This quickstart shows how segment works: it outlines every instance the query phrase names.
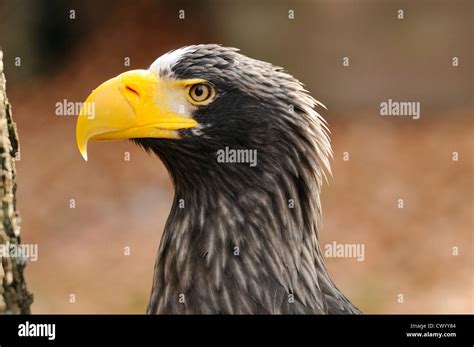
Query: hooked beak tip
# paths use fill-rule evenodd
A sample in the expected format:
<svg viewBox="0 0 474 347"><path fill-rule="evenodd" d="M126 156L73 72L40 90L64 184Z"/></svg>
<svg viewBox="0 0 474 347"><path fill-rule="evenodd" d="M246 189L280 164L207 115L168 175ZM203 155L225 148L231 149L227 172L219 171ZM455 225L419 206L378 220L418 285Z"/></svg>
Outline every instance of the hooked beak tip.
<svg viewBox="0 0 474 347"><path fill-rule="evenodd" d="M81 150L80 151L80 152L82 156L87 163L88 159L87 149L86 148Z"/></svg>

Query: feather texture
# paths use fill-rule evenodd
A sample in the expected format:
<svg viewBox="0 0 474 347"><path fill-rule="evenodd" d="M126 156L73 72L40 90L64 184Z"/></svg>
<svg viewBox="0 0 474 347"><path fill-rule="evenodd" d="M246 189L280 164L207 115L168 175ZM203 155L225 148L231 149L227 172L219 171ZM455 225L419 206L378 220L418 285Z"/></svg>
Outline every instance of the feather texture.
<svg viewBox="0 0 474 347"><path fill-rule="evenodd" d="M300 82L279 67L243 56L235 49L212 45L198 45L184 48L156 61L150 68L161 77L178 79L201 78L209 81L216 87L217 97L213 102L196 110L193 116L201 126L199 133L188 130L181 130L182 139L178 141L159 139L139 139L135 141L144 148L157 154L169 170L175 189L175 197L158 253L148 313L232 314L343 313L361 313L335 286L326 269L318 238L322 220L321 212L320 191L326 175L331 173L329 162L332 156L327 125L314 108L322 105L309 95ZM221 163L216 160L216 152L225 148L256 150L259 165L252 167L245 163ZM184 200L184 209L179 205Z"/></svg>

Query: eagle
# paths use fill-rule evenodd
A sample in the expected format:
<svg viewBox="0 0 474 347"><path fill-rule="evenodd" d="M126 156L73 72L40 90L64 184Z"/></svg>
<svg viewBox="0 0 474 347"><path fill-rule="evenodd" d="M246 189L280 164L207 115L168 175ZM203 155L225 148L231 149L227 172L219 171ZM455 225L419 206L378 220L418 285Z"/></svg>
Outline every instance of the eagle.
<svg viewBox="0 0 474 347"><path fill-rule="evenodd" d="M349 301L334 284L327 270L319 241L322 219L320 196L321 187L330 171L332 151L326 122L314 108L324 106L313 98L300 82L281 67L245 56L236 49L214 44L200 44L183 47L167 53L155 60L148 69L127 71L101 84L87 98L77 119L76 138L79 151L87 161L87 142L130 139L147 151L155 154L167 168L175 190L174 199L161 240L154 269L153 282L147 313L152 314L360 314L360 310Z"/></svg>

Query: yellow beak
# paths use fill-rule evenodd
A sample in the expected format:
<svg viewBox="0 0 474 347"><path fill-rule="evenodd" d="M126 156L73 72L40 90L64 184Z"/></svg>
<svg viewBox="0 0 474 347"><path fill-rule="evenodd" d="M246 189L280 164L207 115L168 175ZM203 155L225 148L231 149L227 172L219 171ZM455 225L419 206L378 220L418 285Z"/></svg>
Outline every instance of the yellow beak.
<svg viewBox="0 0 474 347"><path fill-rule="evenodd" d="M92 92L82 106L77 122L76 135L77 145L83 157L87 162L87 145L89 140L93 141L116 140L136 138L161 138L180 139L177 130L195 127L198 123L194 120L175 113L172 109L170 100L167 100L169 94L164 90L165 86L159 81L155 74L147 70L132 70L119 75L103 83Z"/></svg>

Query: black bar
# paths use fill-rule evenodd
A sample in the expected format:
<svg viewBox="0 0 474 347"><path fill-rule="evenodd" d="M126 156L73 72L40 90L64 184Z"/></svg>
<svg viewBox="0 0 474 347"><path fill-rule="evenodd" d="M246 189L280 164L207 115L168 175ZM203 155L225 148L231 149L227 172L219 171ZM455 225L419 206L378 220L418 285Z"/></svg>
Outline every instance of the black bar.
<svg viewBox="0 0 474 347"><path fill-rule="evenodd" d="M246 345L251 342L256 342L259 337L266 341L265 346L272 342L282 344L289 339L291 347L301 344L312 346L338 346L342 343L346 344L375 343L379 346L396 345L405 346L409 345L474 346L474 320L472 315L373 315L351 316L157 316L135 315L37 315L23 316L7 315L0 317L0 347L25 346L67 346L81 344L85 346L93 346L101 344L106 346L130 344L130 346L161 346L170 345L188 340L193 344L217 341L223 345L232 342ZM47 337L18 336L21 328L24 335L29 327L29 332L36 333L39 328L30 324L55 324L54 340ZM423 336L407 336L419 333ZM43 330L45 336L48 330ZM438 337L433 334L443 334Z"/></svg>

